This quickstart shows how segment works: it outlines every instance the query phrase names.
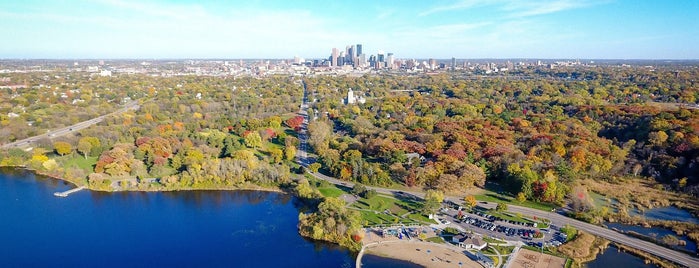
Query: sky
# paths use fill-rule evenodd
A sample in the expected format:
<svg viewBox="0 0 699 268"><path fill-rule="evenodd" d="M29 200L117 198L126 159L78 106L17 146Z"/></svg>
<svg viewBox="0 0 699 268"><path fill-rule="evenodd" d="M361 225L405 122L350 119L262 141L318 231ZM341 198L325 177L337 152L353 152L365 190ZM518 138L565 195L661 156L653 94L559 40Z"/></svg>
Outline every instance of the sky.
<svg viewBox="0 0 699 268"><path fill-rule="evenodd" d="M487 58L648 59L699 59L699 0L400 0L355 0L351 1L261 0L92 0L82 1L60 0L0 0L0 58L99 59L227 58L271 59L301 57L309 59L329 57L333 47L343 50L350 44L362 44L365 55L370 55L382 51L394 53L396 58L454 58L464 59Z"/></svg>

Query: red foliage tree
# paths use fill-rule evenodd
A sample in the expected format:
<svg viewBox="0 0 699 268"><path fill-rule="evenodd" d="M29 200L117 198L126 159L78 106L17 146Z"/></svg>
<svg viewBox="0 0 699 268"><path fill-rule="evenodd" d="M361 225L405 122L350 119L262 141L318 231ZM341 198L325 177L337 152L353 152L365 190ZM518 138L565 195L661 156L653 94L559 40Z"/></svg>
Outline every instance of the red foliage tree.
<svg viewBox="0 0 699 268"><path fill-rule="evenodd" d="M301 116L297 116L290 118L285 121L285 124L291 128L297 130L300 128L303 122L304 118Z"/></svg>

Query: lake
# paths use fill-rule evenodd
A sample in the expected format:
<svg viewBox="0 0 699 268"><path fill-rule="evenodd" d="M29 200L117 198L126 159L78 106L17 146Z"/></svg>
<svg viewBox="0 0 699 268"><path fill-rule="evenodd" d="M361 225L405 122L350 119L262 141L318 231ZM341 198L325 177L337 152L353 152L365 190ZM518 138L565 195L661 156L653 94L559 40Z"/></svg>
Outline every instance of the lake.
<svg viewBox="0 0 699 268"><path fill-rule="evenodd" d="M679 236L671 230L658 227L653 227L647 228L642 226L636 225L629 225L618 223L605 223L606 226L611 229L617 229L626 232L630 231L635 232L639 234L659 239L666 235L671 235L675 236L679 239L685 241L686 245L684 246L679 246L673 247L677 249L682 249L691 252L697 252L697 244L686 236Z"/></svg>
<svg viewBox="0 0 699 268"><path fill-rule="evenodd" d="M287 194L249 191L194 191L151 193L134 192L124 193L101 193L84 190L64 198L56 197L52 193L73 188L62 181L36 176L29 171L6 169L0 169L0 267L255 267L354 267L354 256L346 249L329 244L313 242L300 237L296 228L300 206L295 198Z"/></svg>
<svg viewBox="0 0 699 268"><path fill-rule="evenodd" d="M620 252L617 248L613 246L609 246L608 248L598 255L596 259L592 261L585 264L585 267L590 268L604 268L613 267L636 268L652 268L657 266L650 264L646 264L642 259L635 256L631 254L624 252Z"/></svg>

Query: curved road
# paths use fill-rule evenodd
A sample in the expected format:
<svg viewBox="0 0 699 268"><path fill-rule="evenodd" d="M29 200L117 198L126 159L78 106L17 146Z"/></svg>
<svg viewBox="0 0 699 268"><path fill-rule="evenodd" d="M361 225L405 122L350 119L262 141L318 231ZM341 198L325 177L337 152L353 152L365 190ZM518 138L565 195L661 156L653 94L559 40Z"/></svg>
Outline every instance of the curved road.
<svg viewBox="0 0 699 268"><path fill-rule="evenodd" d="M699 258L680 252L646 241L628 236L612 230L599 226L572 219L556 213L543 211L530 208L512 205L508 205L508 210L515 213L549 219L554 225L561 226L567 224L576 228L626 246L637 249L688 267L699 267ZM307 100L307 93L305 83L301 82L304 90L303 99L303 103L298 114L304 116L304 121L300 136L301 145L297 155L299 164L306 166L311 163L310 159L306 150L306 137L308 121L308 115L305 109L308 109ZM408 194L424 199L424 192L403 191L378 187L367 186L367 188L375 190L379 193L395 195ZM354 183L346 181L342 181L319 173L314 173L308 172L315 177L332 183L336 185L341 185L347 187L353 187ZM464 197L459 197L447 196L444 201L450 201L460 205Z"/></svg>
<svg viewBox="0 0 699 268"><path fill-rule="evenodd" d="M122 113L128 110L135 110L139 109L138 101L131 101L118 110L114 112L104 115L69 126L54 130L48 132L44 134L38 135L20 140L2 145L0 149L6 149L15 147L20 148L25 148L31 146L31 143L39 139L46 138L53 138L62 136L73 132L79 130L83 129L103 121L106 117L117 114Z"/></svg>

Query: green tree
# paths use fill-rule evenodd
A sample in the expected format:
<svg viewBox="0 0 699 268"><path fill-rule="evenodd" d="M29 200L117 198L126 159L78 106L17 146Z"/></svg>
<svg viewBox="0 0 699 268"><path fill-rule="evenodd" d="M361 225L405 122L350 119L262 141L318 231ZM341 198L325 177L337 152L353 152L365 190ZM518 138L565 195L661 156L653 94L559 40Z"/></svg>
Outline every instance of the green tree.
<svg viewBox="0 0 699 268"><path fill-rule="evenodd" d="M311 172L316 173L321 168L321 164L316 162L317 163L313 163L308 166L308 168Z"/></svg>
<svg viewBox="0 0 699 268"><path fill-rule="evenodd" d="M81 138L78 143L77 150L84 155L85 158L87 158L88 154L91 152L92 148L92 144L87 140L83 138Z"/></svg>
<svg viewBox="0 0 699 268"><path fill-rule="evenodd" d="M422 212L425 214L431 214L435 213L440 206L444 199L444 193L438 190L428 190L425 194L425 199L422 208Z"/></svg>
<svg viewBox="0 0 699 268"><path fill-rule="evenodd" d="M364 193L368 189L363 184L357 183L356 183L350 192L352 194L358 196Z"/></svg>
<svg viewBox="0 0 699 268"><path fill-rule="evenodd" d="M507 211L508 209L508 207L506 203L498 203L496 207L496 211Z"/></svg>
<svg viewBox="0 0 699 268"><path fill-rule="evenodd" d="M283 159L284 154L281 149L275 148L269 150L269 152L272 159L274 163L280 163Z"/></svg>
<svg viewBox="0 0 699 268"><path fill-rule="evenodd" d="M245 145L250 148L257 148L262 146L262 139L258 132L252 132L245 136Z"/></svg>
<svg viewBox="0 0 699 268"><path fill-rule="evenodd" d="M287 161L293 161L296 155L296 147L294 146L286 146L284 152Z"/></svg>
<svg viewBox="0 0 699 268"><path fill-rule="evenodd" d="M526 196L523 192L519 192L516 197L517 201L520 203L522 203L526 201Z"/></svg>

